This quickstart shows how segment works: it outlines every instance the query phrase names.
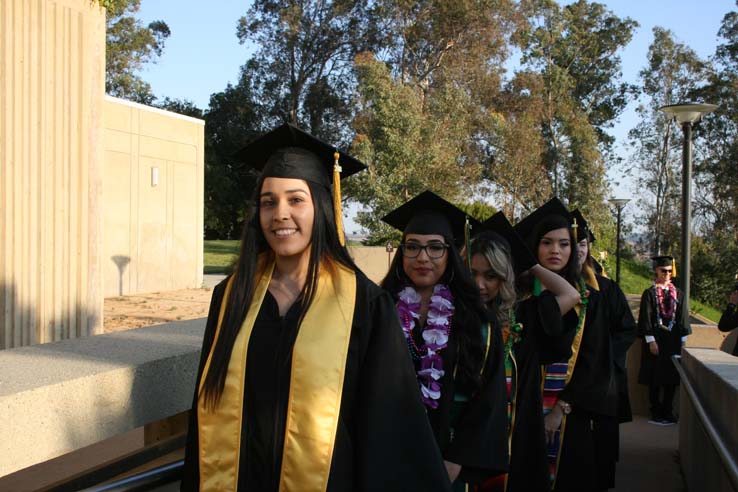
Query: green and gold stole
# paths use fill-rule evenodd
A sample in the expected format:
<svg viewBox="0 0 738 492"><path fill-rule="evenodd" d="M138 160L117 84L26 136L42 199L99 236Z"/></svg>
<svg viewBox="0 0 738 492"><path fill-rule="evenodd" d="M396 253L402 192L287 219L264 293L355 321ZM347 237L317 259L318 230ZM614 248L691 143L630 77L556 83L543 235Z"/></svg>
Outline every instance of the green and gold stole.
<svg viewBox="0 0 738 492"><path fill-rule="evenodd" d="M321 492L327 488L339 416L346 363L354 311L356 292L355 271L336 264L331 272L321 267L315 296L303 319L293 350L290 387L279 490ZM238 481L248 342L257 316L270 282L274 268L273 262L263 269L256 282L253 298L245 319L234 343L224 388L217 406L213 409L207 408L201 396L197 402L198 417L200 492L237 491ZM218 339L233 278L232 276L227 286L220 309L213 347ZM211 363L212 349L206 362L198 391L202 397L203 384Z"/></svg>

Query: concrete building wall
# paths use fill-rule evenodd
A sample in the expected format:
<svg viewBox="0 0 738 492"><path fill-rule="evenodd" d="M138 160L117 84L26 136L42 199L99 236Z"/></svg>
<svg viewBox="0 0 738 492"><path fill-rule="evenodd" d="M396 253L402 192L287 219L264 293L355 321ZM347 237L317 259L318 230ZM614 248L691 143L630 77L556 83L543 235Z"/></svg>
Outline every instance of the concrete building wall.
<svg viewBox="0 0 738 492"><path fill-rule="evenodd" d="M103 10L89 0L1 0L0 5L0 349L76 337L98 332L101 328L102 297L100 268L102 180L100 134L104 88L105 15Z"/></svg>
<svg viewBox="0 0 738 492"><path fill-rule="evenodd" d="M104 275L104 296L110 296L195 287L202 285L203 258L204 172L204 121L106 96L104 106L104 152L103 193L104 241L102 260Z"/></svg>

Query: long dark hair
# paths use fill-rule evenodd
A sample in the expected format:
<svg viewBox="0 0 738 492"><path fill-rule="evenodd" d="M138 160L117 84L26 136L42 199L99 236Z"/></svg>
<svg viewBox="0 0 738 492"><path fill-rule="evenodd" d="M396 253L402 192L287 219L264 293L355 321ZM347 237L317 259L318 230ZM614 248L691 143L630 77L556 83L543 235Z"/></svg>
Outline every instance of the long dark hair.
<svg viewBox="0 0 738 492"><path fill-rule="evenodd" d="M214 345L209 369L204 380L203 395L206 406L213 409L217 405L224 388L228 366L235 341L252 302L256 281L268 263L275 257L264 236L259 223L260 194L264 179L259 177L252 199L254 204L251 213L247 215L241 239L240 253L231 273L234 277L228 298L219 336ZM310 191L315 212L311 236L311 248L306 282L299 296L300 304L299 326L313 299L317 286L321 266L329 267L335 262L356 271L357 269L346 248L340 244L336 228L331 195L328 189L323 186L306 181Z"/></svg>
<svg viewBox="0 0 738 492"><path fill-rule="evenodd" d="M568 261L562 270L557 273L563 277L579 291L580 268L578 262L576 234L571 226L571 221L564 217L559 215L549 215L540 222L534 229L532 240L529 244L531 250L538 259L538 248L541 240L545 234L553 230L560 229L566 229L569 235L571 248L571 253Z"/></svg>
<svg viewBox="0 0 738 492"><path fill-rule="evenodd" d="M446 270L439 282L448 285L454 297L454 304L455 308L452 320L453 332L459 347L457 363L457 380L460 388L472 392L481 386L481 371L484 358L484 349L481 334L482 323L486 320L485 310L480 298L479 292L451 239L445 237L445 242L450 245L447 251L448 259ZM397 300L397 296L404 287L413 284L403 269L403 259L402 248L398 248L391 264L390 270L380 285ZM406 238L403 234L403 243Z"/></svg>

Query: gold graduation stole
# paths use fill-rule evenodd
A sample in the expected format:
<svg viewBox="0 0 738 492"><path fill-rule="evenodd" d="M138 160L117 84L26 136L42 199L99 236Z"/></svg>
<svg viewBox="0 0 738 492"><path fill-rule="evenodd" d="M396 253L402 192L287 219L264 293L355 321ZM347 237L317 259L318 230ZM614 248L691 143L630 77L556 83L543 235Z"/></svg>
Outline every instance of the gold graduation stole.
<svg viewBox="0 0 738 492"><path fill-rule="evenodd" d="M330 272L321 266L316 292L312 302L301 323L293 350L290 388L279 491L288 491L324 492L328 482L340 409L347 356L353 318L356 293L355 272L336 263ZM235 341L227 372L225 386L219 402L215 409L207 409L201 396L197 404L198 420L200 492L238 490L238 479L248 342L257 316L270 282L274 267L273 263L266 268L257 281L252 301L243 324ZM233 278L231 276L222 301L213 346L217 342ZM212 348L203 371L198 394L202 396L202 386L211 363Z"/></svg>

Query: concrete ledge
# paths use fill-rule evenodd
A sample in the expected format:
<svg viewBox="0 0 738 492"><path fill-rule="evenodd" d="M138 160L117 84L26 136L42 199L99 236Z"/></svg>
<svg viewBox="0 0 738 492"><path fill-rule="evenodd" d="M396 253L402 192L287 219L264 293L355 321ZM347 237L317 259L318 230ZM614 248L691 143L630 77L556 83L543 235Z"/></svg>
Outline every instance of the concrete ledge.
<svg viewBox="0 0 738 492"><path fill-rule="evenodd" d="M709 419L731 454L732 462L738 461L738 419L735 412L738 407L738 358L714 349L686 348L682 352L682 367ZM680 391L680 432L679 443L681 462L688 490L723 491L734 491L719 458L706 433L682 384Z"/></svg>
<svg viewBox="0 0 738 492"><path fill-rule="evenodd" d="M203 318L90 337L0 351L0 421L7 423L0 444L0 476L4 475L190 409L205 322Z"/></svg>

